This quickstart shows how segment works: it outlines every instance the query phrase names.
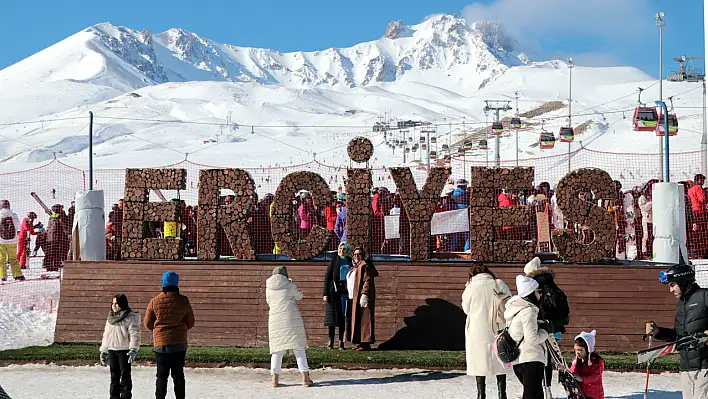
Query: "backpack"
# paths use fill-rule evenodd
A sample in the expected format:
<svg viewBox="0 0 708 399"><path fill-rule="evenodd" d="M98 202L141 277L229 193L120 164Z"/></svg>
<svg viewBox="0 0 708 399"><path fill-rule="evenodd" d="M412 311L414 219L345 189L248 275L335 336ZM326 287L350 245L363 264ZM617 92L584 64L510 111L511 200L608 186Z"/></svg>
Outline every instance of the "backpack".
<svg viewBox="0 0 708 399"><path fill-rule="evenodd" d="M0 222L0 239L6 240L10 240L16 238L17 231L11 216L8 216L1 219Z"/></svg>
<svg viewBox="0 0 708 399"><path fill-rule="evenodd" d="M570 317L570 310L567 295L555 283L547 285L543 290L542 299L543 307L547 317L555 326L560 327L568 325Z"/></svg>
<svg viewBox="0 0 708 399"><path fill-rule="evenodd" d="M511 297L511 295L502 291L499 287L497 280L495 278L495 287L493 291L492 306L493 312L492 310L491 322L492 326L496 325L505 325L506 321L504 315L506 304Z"/></svg>
<svg viewBox="0 0 708 399"><path fill-rule="evenodd" d="M520 355L519 345L523 342L524 338L522 338L518 343L514 341L509 332L509 328L506 327L495 336L493 347L497 358L504 367L508 368L512 362L514 362Z"/></svg>

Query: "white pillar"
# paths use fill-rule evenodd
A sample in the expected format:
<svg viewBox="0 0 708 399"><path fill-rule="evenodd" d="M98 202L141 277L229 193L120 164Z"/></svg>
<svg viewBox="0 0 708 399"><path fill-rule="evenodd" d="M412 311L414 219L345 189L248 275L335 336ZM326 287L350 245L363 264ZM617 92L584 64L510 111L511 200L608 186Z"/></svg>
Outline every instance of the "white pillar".
<svg viewBox="0 0 708 399"><path fill-rule="evenodd" d="M679 263L679 255L682 254L684 262L688 262L688 256L686 244L687 239L685 213L684 190L683 185L676 183L655 183L652 189L652 214L654 235L653 248L655 262L670 263Z"/></svg>
<svg viewBox="0 0 708 399"><path fill-rule="evenodd" d="M72 246L76 255L76 249L78 244L80 260L106 260L105 222L104 207L104 192L101 190L89 190L76 193L75 199L76 213L72 230Z"/></svg>

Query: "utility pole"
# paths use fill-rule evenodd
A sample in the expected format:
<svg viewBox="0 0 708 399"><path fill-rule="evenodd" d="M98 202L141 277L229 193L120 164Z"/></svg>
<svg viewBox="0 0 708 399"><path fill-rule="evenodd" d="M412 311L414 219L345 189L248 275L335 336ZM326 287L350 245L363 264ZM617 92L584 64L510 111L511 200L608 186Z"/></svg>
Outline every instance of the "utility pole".
<svg viewBox="0 0 708 399"><path fill-rule="evenodd" d="M487 167L489 166L488 161L489 161L488 140L488 134L489 130L488 121L488 112L485 108L484 112L485 114L485 127L484 125L485 133L485 141L487 141L487 149L485 149L485 166Z"/></svg>
<svg viewBox="0 0 708 399"><path fill-rule="evenodd" d="M572 58L568 58L569 72L569 105L568 110L569 108L568 121L568 127L572 129L572 76L573 62ZM572 172L571 171L571 143L569 140L568 145L568 173Z"/></svg>
<svg viewBox="0 0 708 399"><path fill-rule="evenodd" d="M435 133L435 130L431 130L430 128L424 128L426 129L421 129L421 133L425 133L426 135L427 151L426 149L427 158L427 162L428 172L430 169L430 155L431 149L430 136L430 132ZM421 150L421 154L422 156L422 152Z"/></svg>
<svg viewBox="0 0 708 399"><path fill-rule="evenodd" d="M510 101L504 100L485 100L485 111L495 111L495 122L500 122L499 112L512 110L510 105ZM496 140L495 141L496 146L495 153L495 163L498 168L500 165L500 135L495 135Z"/></svg>
<svg viewBox="0 0 708 399"><path fill-rule="evenodd" d="M93 112L89 110L89 190L93 190L93 132Z"/></svg>
<svg viewBox="0 0 708 399"><path fill-rule="evenodd" d="M516 129L515 148L515 153L516 165L518 168L519 164L519 129ZM516 113L517 118L519 115L519 110L518 106L519 94L517 90L515 93L515 97L516 103L515 102Z"/></svg>
<svg viewBox="0 0 708 399"><path fill-rule="evenodd" d="M659 43L660 50L659 71L660 76L659 79L659 101L663 101L662 84L663 86L663 27L666 25L665 20L665 16L663 12L661 12L656 14L656 22L660 32ZM664 179L664 173L663 175L664 166L663 164L664 158L663 154L664 150L663 145L664 141L660 135L659 138L659 160L660 180L663 181ZM668 115L664 115L664 119L668 119ZM666 134L668 137L668 130Z"/></svg>

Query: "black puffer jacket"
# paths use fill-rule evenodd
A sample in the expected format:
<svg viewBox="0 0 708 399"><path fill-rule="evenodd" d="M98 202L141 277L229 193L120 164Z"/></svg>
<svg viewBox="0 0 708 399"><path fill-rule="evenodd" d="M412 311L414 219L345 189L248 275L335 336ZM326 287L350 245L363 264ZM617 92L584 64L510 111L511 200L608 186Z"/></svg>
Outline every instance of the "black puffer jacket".
<svg viewBox="0 0 708 399"><path fill-rule="evenodd" d="M558 287L554 281L555 274L550 268L544 267L538 269L527 275L535 280L539 283L539 288L542 293L542 303L543 317L553 323L555 333L566 333L565 326L569 323L570 311L567 297L563 290Z"/></svg>
<svg viewBox="0 0 708 399"><path fill-rule="evenodd" d="M676 312L674 329L664 328L660 328L656 338L663 341L671 342L691 334L702 332L708 330L708 289L702 289L695 283L687 289L678 302ZM680 371L692 371L708 369L708 346L701 344L697 350L680 350Z"/></svg>

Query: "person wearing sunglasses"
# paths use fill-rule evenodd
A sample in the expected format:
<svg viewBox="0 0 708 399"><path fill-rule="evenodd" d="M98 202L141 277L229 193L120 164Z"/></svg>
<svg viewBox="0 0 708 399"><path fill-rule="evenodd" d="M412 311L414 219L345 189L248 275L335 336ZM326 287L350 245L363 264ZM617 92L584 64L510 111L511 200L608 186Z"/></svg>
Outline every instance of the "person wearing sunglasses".
<svg viewBox="0 0 708 399"><path fill-rule="evenodd" d="M652 336L661 341L672 342L696 334L708 334L708 289L700 288L695 279L695 271L691 265L677 264L672 266L667 270L660 273L660 282L669 286L669 290L678 300L673 329L660 327L652 321L646 323L646 334ZM708 398L708 347L704 342L696 345L687 346L680 349L680 370L683 399L703 399Z"/></svg>

